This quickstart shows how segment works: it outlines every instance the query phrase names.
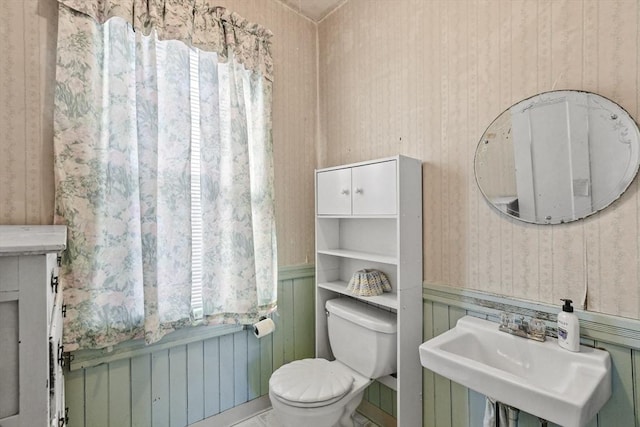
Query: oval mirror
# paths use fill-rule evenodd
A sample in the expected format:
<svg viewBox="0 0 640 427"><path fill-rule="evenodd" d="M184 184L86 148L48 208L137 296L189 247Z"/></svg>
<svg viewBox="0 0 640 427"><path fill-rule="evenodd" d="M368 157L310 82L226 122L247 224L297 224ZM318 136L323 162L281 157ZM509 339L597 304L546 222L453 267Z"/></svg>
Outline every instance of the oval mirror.
<svg viewBox="0 0 640 427"><path fill-rule="evenodd" d="M620 196L632 182L638 170L640 134L637 124L625 110L612 101L593 93L563 90L543 93L521 101L506 110L491 123L478 143L474 164L476 179L481 191L490 204L500 211L522 221L539 224L558 224L583 218L605 208Z"/></svg>

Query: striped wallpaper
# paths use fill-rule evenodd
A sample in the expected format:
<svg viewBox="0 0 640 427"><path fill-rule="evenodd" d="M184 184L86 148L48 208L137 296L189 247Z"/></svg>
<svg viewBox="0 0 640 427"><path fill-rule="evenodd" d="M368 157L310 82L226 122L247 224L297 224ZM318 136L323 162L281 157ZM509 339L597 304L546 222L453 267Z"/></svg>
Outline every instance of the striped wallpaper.
<svg viewBox="0 0 640 427"><path fill-rule="evenodd" d="M272 29L275 35L274 138L280 266L302 264L313 258L313 169L402 153L424 159L424 278L426 282L487 291L509 296L552 303L565 296L581 302L586 288L588 310L634 318L640 317L640 200L637 180L611 208L580 222L556 226L525 225L503 218L488 207L475 186L472 164L476 141L494 117L514 102L541 91L568 88L591 90L617 101L637 119L640 102L640 4L635 0L349 0L317 25L276 0L220 0L220 4ZM52 132L52 100L55 58L56 0L0 1L0 48L3 53L0 80L0 223L50 223L53 209Z"/></svg>
<svg viewBox="0 0 640 427"><path fill-rule="evenodd" d="M480 290L508 296L556 304L564 296L580 303L587 288L587 310L640 319L640 202L637 179L619 200L601 213L575 223L553 226L529 225L504 218L489 207L478 191L473 172L473 160L476 144L485 129L496 116L518 100L551 89L581 89L599 93L621 104L638 121L640 116L640 1L628 0L350 0L318 24L319 64L320 135L318 142L319 162L322 167L399 154L423 158L424 244L424 282Z"/></svg>
<svg viewBox="0 0 640 427"><path fill-rule="evenodd" d="M53 96L55 77L57 18L57 0L0 0L0 155L0 224L51 224L53 217ZM216 0L214 4L227 7L251 21L261 24L274 32L273 49L275 76L273 95L273 128L279 263L283 266L303 264L313 260L313 172L316 157L315 148L317 121L317 108L316 25L276 0Z"/></svg>

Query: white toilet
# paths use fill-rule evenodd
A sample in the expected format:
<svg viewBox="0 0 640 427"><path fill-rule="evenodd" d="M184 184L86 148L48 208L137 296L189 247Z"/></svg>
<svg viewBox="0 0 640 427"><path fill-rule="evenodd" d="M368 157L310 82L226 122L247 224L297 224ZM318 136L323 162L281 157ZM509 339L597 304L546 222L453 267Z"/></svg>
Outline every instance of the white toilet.
<svg viewBox="0 0 640 427"><path fill-rule="evenodd" d="M275 414L284 427L352 427L353 423L351 418L362 399L364 390L374 379L396 372L396 338L397 330L395 314L357 301L350 298L329 299L326 304L329 341L336 360L332 361L318 358L294 361L279 368L272 375L269 382L269 395Z"/></svg>

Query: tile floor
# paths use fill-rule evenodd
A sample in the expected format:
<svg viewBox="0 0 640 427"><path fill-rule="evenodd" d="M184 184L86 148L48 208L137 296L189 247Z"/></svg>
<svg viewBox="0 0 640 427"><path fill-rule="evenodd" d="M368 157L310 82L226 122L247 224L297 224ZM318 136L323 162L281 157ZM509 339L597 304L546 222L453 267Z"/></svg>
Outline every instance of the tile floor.
<svg viewBox="0 0 640 427"><path fill-rule="evenodd" d="M258 414L251 418L234 425L233 427L281 427L281 425L276 418L271 408ZM358 413L356 413L354 417L354 427L378 427L377 425Z"/></svg>

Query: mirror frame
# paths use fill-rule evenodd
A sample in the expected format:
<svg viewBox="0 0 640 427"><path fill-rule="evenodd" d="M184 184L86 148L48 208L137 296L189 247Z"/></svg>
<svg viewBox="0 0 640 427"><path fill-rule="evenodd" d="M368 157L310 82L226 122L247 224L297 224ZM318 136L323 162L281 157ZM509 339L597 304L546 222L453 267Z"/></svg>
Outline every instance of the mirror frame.
<svg viewBox="0 0 640 427"><path fill-rule="evenodd" d="M536 94L515 103L504 110L488 125L478 142L474 156L474 175L478 188L489 205L497 211L513 219L532 224L549 225L565 223L583 219L603 210L620 198L634 181L640 166L640 128L635 120L625 109L615 102L601 95L587 91L566 89L568 90L554 90ZM586 96L594 96L597 101L599 97L606 103L610 103L612 107L617 108L616 114L611 115L612 120L620 119L620 123L624 123L635 132L635 141L630 141L633 145L630 151L629 165L620 181L611 192L611 198L603 197L602 206L595 209L592 207L589 212L572 212L572 215L555 218L548 216L543 219L531 218L523 218L519 216L519 211L510 214L511 209L506 205L501 209L487 194L481 183L478 171L479 158L484 147L489 141L487 135L491 135L492 126L505 121L504 116L513 109L524 105L533 106L537 98L540 98L540 102L545 102L545 95L551 100L554 95L562 93L573 94L582 94ZM509 136L514 125L509 121ZM591 180L587 185L591 186ZM635 164L631 165L632 160Z"/></svg>

